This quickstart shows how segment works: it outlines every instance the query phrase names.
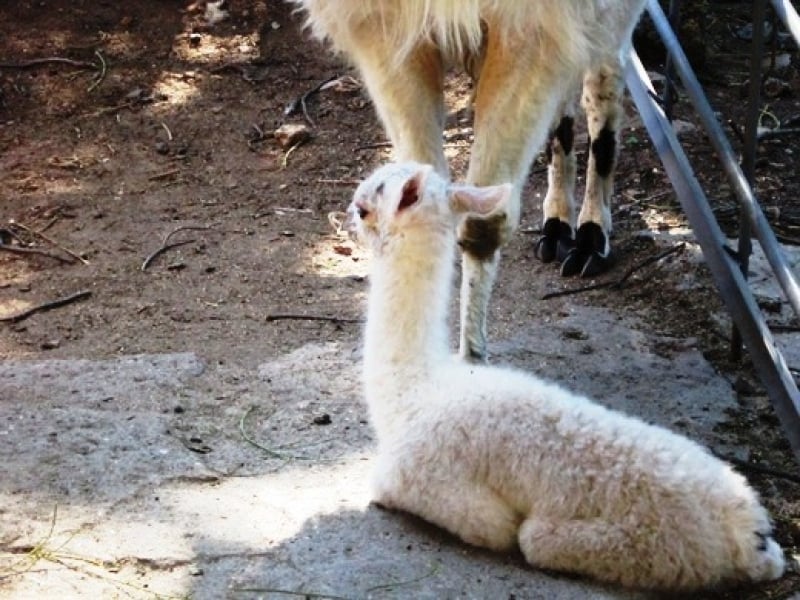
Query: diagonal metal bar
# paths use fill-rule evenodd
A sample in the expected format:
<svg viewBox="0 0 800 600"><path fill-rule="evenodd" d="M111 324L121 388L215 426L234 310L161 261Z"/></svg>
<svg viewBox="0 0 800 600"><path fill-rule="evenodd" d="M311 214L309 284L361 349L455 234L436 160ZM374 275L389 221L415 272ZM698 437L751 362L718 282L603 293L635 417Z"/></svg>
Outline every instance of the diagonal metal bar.
<svg viewBox="0 0 800 600"><path fill-rule="evenodd" d="M775 11L779 18L783 21L787 28L794 38L797 44L800 45L800 17L792 4L790 0L772 0L772 4Z"/></svg>
<svg viewBox="0 0 800 600"><path fill-rule="evenodd" d="M662 109L654 99L656 96L645 70L634 50L632 50L624 73L628 88L692 227L722 298L740 331L752 360L767 391L796 458L800 463L800 393L738 265L726 248L726 240L718 225L707 199L675 134Z"/></svg>
<svg viewBox="0 0 800 600"><path fill-rule="evenodd" d="M703 91L701 86L666 17L657 0L649 0L647 6L648 12L660 36L672 55L675 68L679 75L684 87L684 91L691 101L726 172L754 234L757 238L774 273L796 315L800 318L800 287L784 255L766 218L756 200L732 148Z"/></svg>

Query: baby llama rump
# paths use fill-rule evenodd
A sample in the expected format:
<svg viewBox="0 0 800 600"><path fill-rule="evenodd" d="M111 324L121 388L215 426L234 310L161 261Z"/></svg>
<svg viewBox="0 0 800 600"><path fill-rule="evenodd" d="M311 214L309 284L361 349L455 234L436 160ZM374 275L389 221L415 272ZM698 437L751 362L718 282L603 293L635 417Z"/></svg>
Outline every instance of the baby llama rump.
<svg viewBox="0 0 800 600"><path fill-rule="evenodd" d="M739 581L776 579L784 573L784 553L772 537L769 516L743 477L691 440L603 407L557 386L516 370L468 363L449 354L447 318L453 272L455 239L458 222L466 216L490 216L504 211L513 188L509 185L482 187L449 184L430 166L413 163L384 165L360 185L348 210L353 233L373 251L363 365L366 400L379 443L374 482L374 501L386 507L411 512L475 545L505 552L518 546L531 566L571 572L630 587L669 590L690 590Z"/></svg>

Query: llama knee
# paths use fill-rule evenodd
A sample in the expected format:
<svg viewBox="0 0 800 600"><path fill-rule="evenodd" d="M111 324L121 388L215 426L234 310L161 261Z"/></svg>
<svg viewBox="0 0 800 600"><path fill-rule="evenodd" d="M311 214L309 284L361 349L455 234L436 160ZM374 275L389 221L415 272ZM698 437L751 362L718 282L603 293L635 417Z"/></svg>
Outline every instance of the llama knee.
<svg viewBox="0 0 800 600"><path fill-rule="evenodd" d="M630 587L653 588L672 583L658 578L659 543L643 543L640 534L637 542L636 531L629 531L623 523L609 522L599 519L569 520L560 521L531 517L522 524L519 534L519 545L527 561L536 567L583 574L604 581Z"/></svg>
<svg viewBox="0 0 800 600"><path fill-rule="evenodd" d="M459 230L458 243L462 251L478 261L484 262L493 260L498 249L503 245L510 235L513 228L509 226L506 215L501 215L485 219L471 217L466 219Z"/></svg>

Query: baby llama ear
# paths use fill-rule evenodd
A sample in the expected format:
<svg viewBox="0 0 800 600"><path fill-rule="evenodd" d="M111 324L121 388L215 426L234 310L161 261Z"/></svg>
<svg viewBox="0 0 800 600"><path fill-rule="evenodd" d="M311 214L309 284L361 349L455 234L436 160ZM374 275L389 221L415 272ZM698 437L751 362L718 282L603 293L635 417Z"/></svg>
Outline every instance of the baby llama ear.
<svg viewBox="0 0 800 600"><path fill-rule="evenodd" d="M398 205L397 212L404 210L417 203L423 192L428 175L432 172L433 168L431 165L414 165L417 170L404 182L401 192L401 197Z"/></svg>
<svg viewBox="0 0 800 600"><path fill-rule="evenodd" d="M512 184L508 183L499 185L485 186L463 185L454 185L449 188L450 207L457 213L470 213L485 216L503 210L506 206L513 190Z"/></svg>

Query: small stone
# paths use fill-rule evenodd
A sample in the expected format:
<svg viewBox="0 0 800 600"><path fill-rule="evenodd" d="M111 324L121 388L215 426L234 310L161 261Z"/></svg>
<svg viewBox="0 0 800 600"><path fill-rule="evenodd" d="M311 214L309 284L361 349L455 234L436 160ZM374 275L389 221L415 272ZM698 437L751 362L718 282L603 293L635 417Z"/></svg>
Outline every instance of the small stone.
<svg viewBox="0 0 800 600"><path fill-rule="evenodd" d="M791 86L787 81L774 77L768 77L763 84L763 91L765 96L769 98L774 98L788 94L791 92Z"/></svg>
<svg viewBox="0 0 800 600"><path fill-rule="evenodd" d="M164 155L168 154L170 149L168 143L164 141L159 141L154 145L155 149L158 154Z"/></svg>

